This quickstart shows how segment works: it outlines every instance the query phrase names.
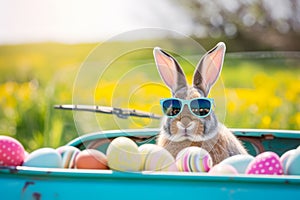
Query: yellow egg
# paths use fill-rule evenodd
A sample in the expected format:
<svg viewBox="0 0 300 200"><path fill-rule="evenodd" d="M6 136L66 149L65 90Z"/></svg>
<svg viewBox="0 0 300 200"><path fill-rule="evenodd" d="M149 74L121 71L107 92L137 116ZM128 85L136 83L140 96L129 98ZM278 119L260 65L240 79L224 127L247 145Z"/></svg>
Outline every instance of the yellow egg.
<svg viewBox="0 0 300 200"><path fill-rule="evenodd" d="M142 159L142 170L144 170L144 167L147 156L153 149L155 145L153 144L144 144L139 147L138 148L139 151L141 155Z"/></svg>
<svg viewBox="0 0 300 200"><path fill-rule="evenodd" d="M106 154L107 154L108 165L110 169L121 171L140 171L142 166L142 157L138 150L138 147L136 143L130 139L125 137L118 137L113 140L108 147L107 150Z"/></svg>
<svg viewBox="0 0 300 200"><path fill-rule="evenodd" d="M176 166L174 157L165 149L164 148L157 145L151 144L144 144L139 147L139 150L142 156L143 166L142 170L151 171L178 171Z"/></svg>

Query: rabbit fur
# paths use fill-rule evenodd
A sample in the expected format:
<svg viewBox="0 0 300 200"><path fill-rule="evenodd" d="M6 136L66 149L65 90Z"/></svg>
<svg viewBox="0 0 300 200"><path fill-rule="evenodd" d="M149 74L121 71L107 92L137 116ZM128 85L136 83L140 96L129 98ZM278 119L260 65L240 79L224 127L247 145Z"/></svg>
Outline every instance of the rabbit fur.
<svg viewBox="0 0 300 200"><path fill-rule="evenodd" d="M206 118L200 118L192 114L186 104L184 106L182 111L180 114L173 118L164 117L162 121L161 130L158 135L157 144L165 148L175 157L181 149L191 146L198 146L203 148L209 152L214 165L219 163L223 160L233 155L240 154L247 154L246 150L241 143L228 128L219 122L213 111ZM201 97L207 97L211 88L217 80L221 72L223 63L226 46L223 42L220 42L203 56L197 66L193 78L193 83L190 87L187 83L185 75L178 62L169 54L157 47L153 51L156 64L159 73L162 79L172 92L172 96L181 99L191 99Z"/></svg>

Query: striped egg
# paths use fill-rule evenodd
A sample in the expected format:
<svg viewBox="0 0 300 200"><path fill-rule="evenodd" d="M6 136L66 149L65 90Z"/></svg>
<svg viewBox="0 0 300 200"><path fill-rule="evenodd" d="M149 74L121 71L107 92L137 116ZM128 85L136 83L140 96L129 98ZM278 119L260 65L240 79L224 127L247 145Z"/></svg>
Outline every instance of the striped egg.
<svg viewBox="0 0 300 200"><path fill-rule="evenodd" d="M60 154L62 158L63 168L75 168L75 159L78 154L81 151L77 148L72 146L62 146L56 149L56 151Z"/></svg>
<svg viewBox="0 0 300 200"><path fill-rule="evenodd" d="M179 171L188 172L208 172L212 166L213 165L211 156L209 154L205 149L198 147L188 147L183 149L177 154L176 159L176 164Z"/></svg>

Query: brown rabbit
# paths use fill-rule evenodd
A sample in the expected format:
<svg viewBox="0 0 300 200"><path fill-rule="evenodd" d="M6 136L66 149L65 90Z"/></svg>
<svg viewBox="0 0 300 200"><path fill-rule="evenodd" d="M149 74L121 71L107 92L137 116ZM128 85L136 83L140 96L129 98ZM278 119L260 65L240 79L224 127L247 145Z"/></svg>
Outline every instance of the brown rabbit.
<svg viewBox="0 0 300 200"><path fill-rule="evenodd" d="M175 158L179 151L188 146L198 146L204 148L210 153L214 165L220 162L230 156L238 154L247 154L247 152L239 140L235 137L231 131L218 121L214 113L211 108L213 103L211 99L207 98L211 88L219 77L222 68L224 57L226 47L224 43L220 42L211 50L204 55L200 61L194 73L193 82L193 86L188 86L185 75L182 69L176 60L170 55L157 47L153 51L156 64L159 72L162 79L172 92L173 99L161 102L166 115L163 120L161 130L156 144L166 148Z"/></svg>

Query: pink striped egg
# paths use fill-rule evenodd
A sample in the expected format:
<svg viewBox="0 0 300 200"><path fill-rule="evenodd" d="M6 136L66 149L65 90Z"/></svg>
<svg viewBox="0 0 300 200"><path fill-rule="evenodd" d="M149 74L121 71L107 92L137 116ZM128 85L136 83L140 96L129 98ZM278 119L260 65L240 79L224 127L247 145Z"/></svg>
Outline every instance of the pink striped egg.
<svg viewBox="0 0 300 200"><path fill-rule="evenodd" d="M198 147L188 147L183 149L177 154L176 159L176 164L179 171L190 172L208 172L212 166L213 165L211 156L209 154L205 149Z"/></svg>

